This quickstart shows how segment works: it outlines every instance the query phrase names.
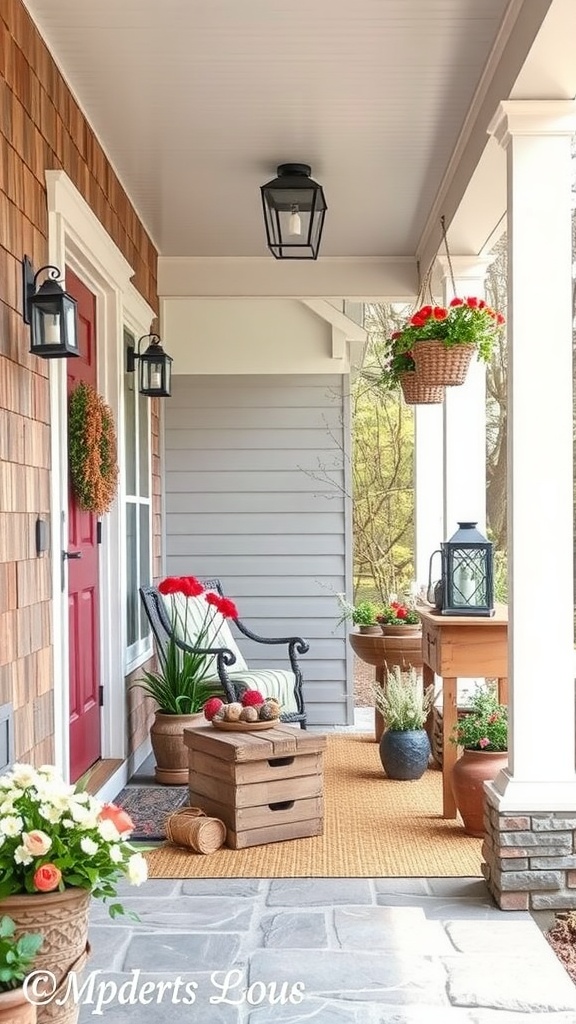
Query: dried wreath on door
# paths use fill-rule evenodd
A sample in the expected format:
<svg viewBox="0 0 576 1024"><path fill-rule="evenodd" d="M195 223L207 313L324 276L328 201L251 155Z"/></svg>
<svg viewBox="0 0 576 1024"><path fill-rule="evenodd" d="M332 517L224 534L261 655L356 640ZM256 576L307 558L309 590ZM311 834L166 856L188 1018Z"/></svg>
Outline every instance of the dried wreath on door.
<svg viewBox="0 0 576 1024"><path fill-rule="evenodd" d="M82 381L71 393L69 398L68 425L69 466L73 492L80 508L98 515L108 512L116 495L118 475L116 435L112 411L92 385Z"/></svg>

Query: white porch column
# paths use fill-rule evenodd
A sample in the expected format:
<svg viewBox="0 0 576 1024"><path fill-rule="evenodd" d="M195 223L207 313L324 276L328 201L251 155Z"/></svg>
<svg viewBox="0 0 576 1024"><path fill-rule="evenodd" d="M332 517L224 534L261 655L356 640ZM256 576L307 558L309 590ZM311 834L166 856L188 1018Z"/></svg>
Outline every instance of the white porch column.
<svg viewBox="0 0 576 1024"><path fill-rule="evenodd" d="M486 366L474 356L464 385L447 388L444 406L444 486L443 501L444 533L443 540L447 540L456 530L459 521L476 521L482 534L486 532ZM450 257L454 278L453 282L447 257L437 257L442 269L443 301L446 307L454 296L484 298L486 270L493 258L457 255Z"/></svg>
<svg viewBox="0 0 576 1024"><path fill-rule="evenodd" d="M443 514L443 483L444 469L443 446L443 405L416 405L414 409L415 437L414 461L415 467L415 577L418 585L427 584L428 580L430 555L438 548L441 541L445 540ZM440 572L440 561L438 556L435 563L436 574L434 578L438 580Z"/></svg>
<svg viewBox="0 0 576 1024"><path fill-rule="evenodd" d="M501 104L489 130L507 151L509 279L508 349L508 518L510 731L509 766L487 790L490 803L499 812L568 812L576 820L575 709L573 630L573 435L571 291L571 173L570 136L576 129L576 103L569 101L508 101Z"/></svg>

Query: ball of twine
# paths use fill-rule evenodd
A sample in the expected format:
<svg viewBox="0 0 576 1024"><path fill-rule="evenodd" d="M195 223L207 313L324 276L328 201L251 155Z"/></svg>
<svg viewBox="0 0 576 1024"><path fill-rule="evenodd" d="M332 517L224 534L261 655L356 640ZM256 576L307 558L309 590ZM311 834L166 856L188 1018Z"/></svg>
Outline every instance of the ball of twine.
<svg viewBox="0 0 576 1024"><path fill-rule="evenodd" d="M189 848L199 853L206 854L214 852L222 847L226 839L226 826L220 819L209 817L198 807L185 807L171 814L166 822L166 834L169 841L177 845Z"/></svg>

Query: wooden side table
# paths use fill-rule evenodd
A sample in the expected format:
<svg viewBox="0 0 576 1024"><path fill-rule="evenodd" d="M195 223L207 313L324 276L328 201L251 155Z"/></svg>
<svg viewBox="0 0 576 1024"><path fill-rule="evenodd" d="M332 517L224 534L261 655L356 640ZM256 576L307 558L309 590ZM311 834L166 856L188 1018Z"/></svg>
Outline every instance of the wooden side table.
<svg viewBox="0 0 576 1024"><path fill-rule="evenodd" d="M443 818L456 818L456 807L451 786L451 775L457 756L457 746L448 741L457 722L457 677L479 677L498 679L498 695L500 703L507 704L508 699L507 672L507 641L508 619L506 606L497 606L494 617L456 616L446 616L436 611L418 608L422 623L423 683L425 687L434 683L434 674L442 677L443 797Z"/></svg>

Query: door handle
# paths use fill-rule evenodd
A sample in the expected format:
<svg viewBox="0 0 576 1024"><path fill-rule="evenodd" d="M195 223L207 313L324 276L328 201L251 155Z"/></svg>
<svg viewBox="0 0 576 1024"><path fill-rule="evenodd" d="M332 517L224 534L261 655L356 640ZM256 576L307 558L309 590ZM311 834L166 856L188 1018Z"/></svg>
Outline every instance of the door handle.
<svg viewBox="0 0 576 1024"><path fill-rule="evenodd" d="M69 560L76 560L82 558L82 552L78 551L79 552L73 552L63 551L62 556L64 560L68 559Z"/></svg>

